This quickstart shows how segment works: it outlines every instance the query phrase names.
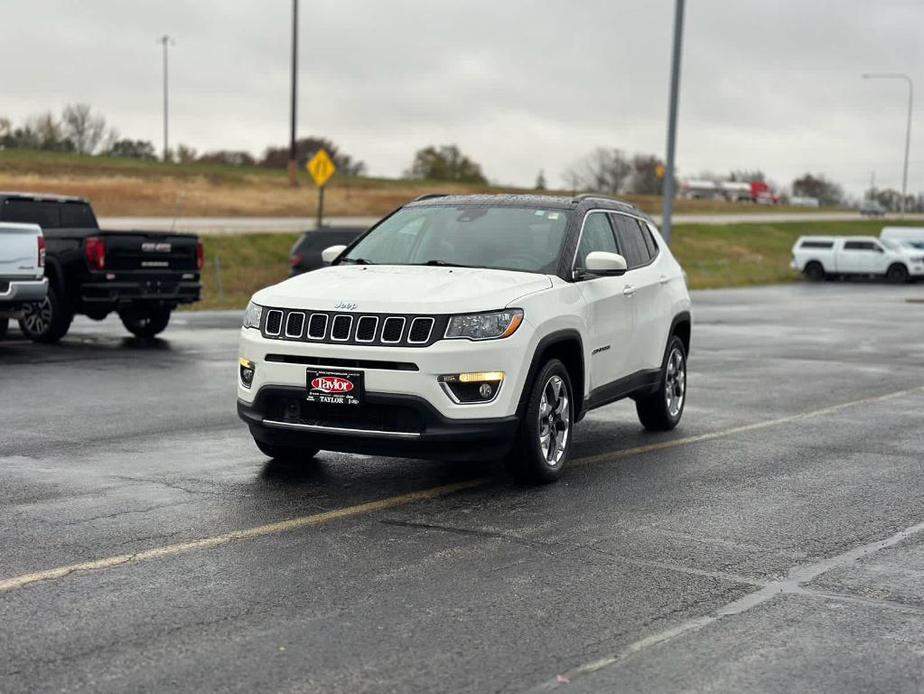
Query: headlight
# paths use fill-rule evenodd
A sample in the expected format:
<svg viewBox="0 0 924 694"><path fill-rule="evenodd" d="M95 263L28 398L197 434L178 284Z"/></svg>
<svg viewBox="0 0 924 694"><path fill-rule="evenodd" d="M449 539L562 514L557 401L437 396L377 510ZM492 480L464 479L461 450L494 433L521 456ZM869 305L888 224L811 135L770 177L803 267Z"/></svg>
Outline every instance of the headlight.
<svg viewBox="0 0 924 694"><path fill-rule="evenodd" d="M456 315L451 317L445 334L445 338L464 338L474 340L483 340L509 337L517 330L523 319L523 311L519 309L508 309L504 310L485 313Z"/></svg>
<svg viewBox="0 0 924 694"><path fill-rule="evenodd" d="M242 323L242 328L255 328L259 329L263 310L263 307L252 302L249 302L245 310Z"/></svg>

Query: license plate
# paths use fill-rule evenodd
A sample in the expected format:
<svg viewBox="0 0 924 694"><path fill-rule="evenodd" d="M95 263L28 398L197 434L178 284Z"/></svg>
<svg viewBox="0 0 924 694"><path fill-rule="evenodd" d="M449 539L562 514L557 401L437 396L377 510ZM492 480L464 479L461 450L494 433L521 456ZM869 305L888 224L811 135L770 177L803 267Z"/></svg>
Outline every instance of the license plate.
<svg viewBox="0 0 924 694"><path fill-rule="evenodd" d="M306 375L307 388L306 401L313 403L336 405L358 405L362 403L364 393L363 372L355 372L316 370L308 369Z"/></svg>

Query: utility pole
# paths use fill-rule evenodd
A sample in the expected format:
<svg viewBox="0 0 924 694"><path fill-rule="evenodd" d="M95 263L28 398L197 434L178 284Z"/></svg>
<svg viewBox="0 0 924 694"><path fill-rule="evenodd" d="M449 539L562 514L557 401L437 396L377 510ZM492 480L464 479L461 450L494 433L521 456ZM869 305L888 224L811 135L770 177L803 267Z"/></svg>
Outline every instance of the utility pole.
<svg viewBox="0 0 924 694"><path fill-rule="evenodd" d="M297 68L298 46L298 0L292 0L292 6L291 81L290 128L290 141L289 162L288 166L290 185L295 188L297 184L296 138Z"/></svg>
<svg viewBox="0 0 924 694"><path fill-rule="evenodd" d="M156 41L162 44L163 48L163 133L163 161L167 163L169 150L168 137L168 45L175 45L175 40L166 34Z"/></svg>
<svg viewBox="0 0 924 694"><path fill-rule="evenodd" d="M906 132L904 157L902 187L902 193L900 210L903 217L906 210L907 184L910 144L913 97L913 83L911 77L903 73L865 73L861 76L865 79L898 79L905 80L908 85L908 108Z"/></svg>
<svg viewBox="0 0 924 694"><path fill-rule="evenodd" d="M661 233L669 246L671 238L671 221L674 193L675 149L676 145L676 135L682 44L684 0L675 0L675 14L671 71L668 130L667 137L666 170L662 190L663 203Z"/></svg>

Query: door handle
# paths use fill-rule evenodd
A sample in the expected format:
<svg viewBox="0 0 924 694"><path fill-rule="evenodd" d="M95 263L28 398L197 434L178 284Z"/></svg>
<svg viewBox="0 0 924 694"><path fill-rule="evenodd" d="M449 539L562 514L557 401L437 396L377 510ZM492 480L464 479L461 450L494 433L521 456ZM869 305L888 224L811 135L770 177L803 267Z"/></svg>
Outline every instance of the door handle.
<svg viewBox="0 0 924 694"><path fill-rule="evenodd" d="M633 286L629 285L626 285L623 290L623 294L628 297L632 297L635 293L637 289Z"/></svg>
<svg viewBox="0 0 924 694"><path fill-rule="evenodd" d="M669 277L665 275L661 275L659 281L660 284L663 285L669 282Z"/></svg>

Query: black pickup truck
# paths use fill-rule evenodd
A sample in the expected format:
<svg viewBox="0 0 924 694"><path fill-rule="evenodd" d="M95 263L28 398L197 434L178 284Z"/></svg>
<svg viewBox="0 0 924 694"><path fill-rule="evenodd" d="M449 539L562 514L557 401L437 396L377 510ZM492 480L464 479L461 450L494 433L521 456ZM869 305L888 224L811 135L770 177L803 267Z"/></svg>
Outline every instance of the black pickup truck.
<svg viewBox="0 0 924 694"><path fill-rule="evenodd" d="M116 310L127 330L140 337L151 337L166 329L172 310L179 304L196 302L201 296L200 272L203 264L202 242L194 235L136 231L105 231L100 229L90 203L82 198L20 193L0 193L0 221L34 223L42 228L47 248L45 273L49 281L47 297L42 303L30 305L18 323L26 337L38 342L57 342L67 333L75 313L100 321Z"/></svg>

